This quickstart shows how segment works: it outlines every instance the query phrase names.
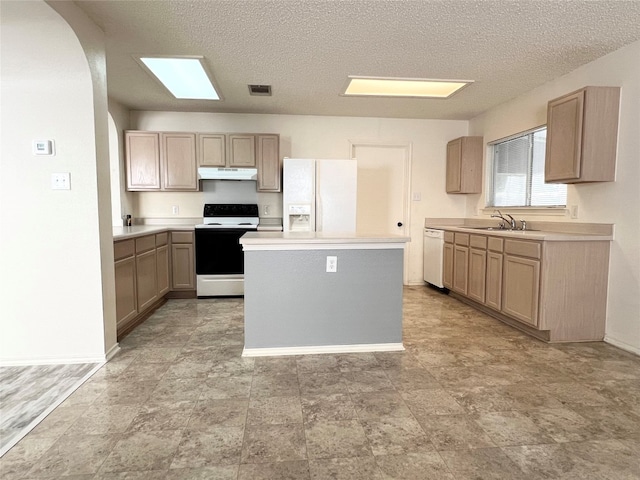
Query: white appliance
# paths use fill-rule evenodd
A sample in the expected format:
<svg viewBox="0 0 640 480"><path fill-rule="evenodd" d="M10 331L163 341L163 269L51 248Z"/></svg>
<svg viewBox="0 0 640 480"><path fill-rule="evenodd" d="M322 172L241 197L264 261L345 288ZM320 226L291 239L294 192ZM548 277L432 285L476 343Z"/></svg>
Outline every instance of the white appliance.
<svg viewBox="0 0 640 480"><path fill-rule="evenodd" d="M200 167L198 170L198 179L203 180L257 180L257 168L226 168L204 167Z"/></svg>
<svg viewBox="0 0 640 480"><path fill-rule="evenodd" d="M424 248L423 252L424 270L424 281L440 288L444 288L443 281L443 257L444 235L444 231L440 230L425 228L424 233Z"/></svg>
<svg viewBox="0 0 640 480"><path fill-rule="evenodd" d="M204 204L203 223L195 226L195 257L197 288L196 292L198 297L217 296L239 296L244 294L244 253L239 242L240 237L248 231L256 230L259 222L258 204L230 204Z"/></svg>
<svg viewBox="0 0 640 480"><path fill-rule="evenodd" d="M283 162L283 231L288 232L302 231L313 232L354 233L356 229L357 175L357 161L353 159L297 159L285 158Z"/></svg>

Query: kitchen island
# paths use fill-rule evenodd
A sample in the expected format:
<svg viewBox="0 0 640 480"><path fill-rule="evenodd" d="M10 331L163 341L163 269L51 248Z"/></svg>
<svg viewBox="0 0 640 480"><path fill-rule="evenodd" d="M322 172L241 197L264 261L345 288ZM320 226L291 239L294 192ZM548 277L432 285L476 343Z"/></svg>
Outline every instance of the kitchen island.
<svg viewBox="0 0 640 480"><path fill-rule="evenodd" d="M346 234L326 234L311 232L249 232L240 239L244 251L245 311L245 341L244 356L291 355L296 354L381 351L402 350L402 303L404 247L409 238L402 236Z"/></svg>

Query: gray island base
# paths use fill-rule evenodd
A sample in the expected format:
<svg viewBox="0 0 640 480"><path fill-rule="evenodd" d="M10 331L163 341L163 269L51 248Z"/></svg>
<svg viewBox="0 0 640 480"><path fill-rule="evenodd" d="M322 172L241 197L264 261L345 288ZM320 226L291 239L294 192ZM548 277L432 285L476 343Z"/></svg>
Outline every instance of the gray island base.
<svg viewBox="0 0 640 480"><path fill-rule="evenodd" d="M243 356L260 356L387 351L403 350L402 335L403 253L408 237L347 234L337 235L309 233L251 232L241 237L245 258L245 342ZM327 272L334 259L326 257L335 257L336 272Z"/></svg>

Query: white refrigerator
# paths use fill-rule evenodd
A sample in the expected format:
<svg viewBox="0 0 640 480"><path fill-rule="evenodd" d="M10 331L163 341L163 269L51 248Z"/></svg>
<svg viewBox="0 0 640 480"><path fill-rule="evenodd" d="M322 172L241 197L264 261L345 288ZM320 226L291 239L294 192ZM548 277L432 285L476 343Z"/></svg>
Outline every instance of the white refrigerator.
<svg viewBox="0 0 640 480"><path fill-rule="evenodd" d="M357 161L353 159L297 159L285 158L283 162L283 228L285 232L293 232L297 231L335 233L354 233L356 229L357 173Z"/></svg>

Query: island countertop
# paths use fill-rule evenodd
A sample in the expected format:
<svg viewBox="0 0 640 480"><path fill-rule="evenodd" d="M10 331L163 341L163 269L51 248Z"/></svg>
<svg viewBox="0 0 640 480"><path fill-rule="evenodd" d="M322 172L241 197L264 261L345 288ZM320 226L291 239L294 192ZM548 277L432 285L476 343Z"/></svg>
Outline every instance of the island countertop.
<svg viewBox="0 0 640 480"><path fill-rule="evenodd" d="M404 248L404 244L411 239L406 236L385 234L337 233L309 232L249 232L239 238L244 250L272 250L295 249L305 250L324 249L377 249Z"/></svg>

